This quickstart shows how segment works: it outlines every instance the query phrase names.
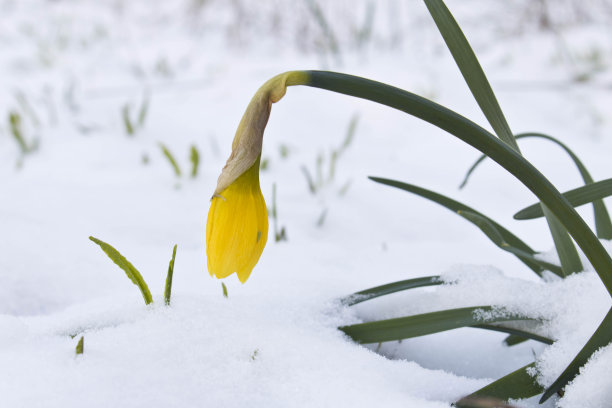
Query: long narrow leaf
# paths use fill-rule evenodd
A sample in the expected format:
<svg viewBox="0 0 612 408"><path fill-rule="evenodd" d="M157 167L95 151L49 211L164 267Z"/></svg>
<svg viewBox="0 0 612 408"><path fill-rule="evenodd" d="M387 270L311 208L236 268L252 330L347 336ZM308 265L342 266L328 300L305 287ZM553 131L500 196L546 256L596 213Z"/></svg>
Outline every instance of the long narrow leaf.
<svg viewBox="0 0 612 408"><path fill-rule="evenodd" d="M173 155L170 151L164 144L160 142L158 144L163 154L166 158L172 167L174 171L176 176L179 177L181 176L181 171L177 161L176 160Z"/></svg>
<svg viewBox="0 0 612 408"><path fill-rule="evenodd" d="M526 340L531 339L551 346L554 342L553 340L535 333L507 326L500 324L482 324L472 326L472 327L501 332L510 334L521 338Z"/></svg>
<svg viewBox="0 0 612 408"><path fill-rule="evenodd" d="M164 296L164 300L166 305L170 305L172 285L174 266L176 256L177 246L176 243L173 248L172 257L169 264L165 285Z"/></svg>
<svg viewBox="0 0 612 408"><path fill-rule="evenodd" d="M524 262L531 262L536 264L540 267L551 271L559 276L565 276L561 267L541 260L537 258L532 254L518 248L514 247L507 242L505 240L501 233L493 223L488 219L480 214L467 211L458 211L459 215L469 220L479 227L490 240L501 249L515 255Z"/></svg>
<svg viewBox="0 0 612 408"><path fill-rule="evenodd" d="M519 180L556 214L586 255L610 294L612 295L612 259L590 228L561 194L534 166L513 149L481 127L462 116L440 105L411 93L389 85L359 77L327 71L303 71L308 79L302 85L320 88L373 101L400 110L430 123L456 137L486 154Z"/></svg>
<svg viewBox="0 0 612 408"><path fill-rule="evenodd" d="M199 151L195 145L190 146L190 151L191 173L191 177L194 178L197 176L200 159Z"/></svg>
<svg viewBox="0 0 612 408"><path fill-rule="evenodd" d="M563 275L568 276L573 273L582 271L584 269L577 250L572 241L569 234L555 214L551 212L545 204L540 204L548 224L555 247L560 260Z"/></svg>
<svg viewBox="0 0 612 408"><path fill-rule="evenodd" d="M338 328L357 342L364 344L398 340L426 335L459 328L481 324L498 322L521 319L516 316L507 316L483 317L476 312L481 311L492 311L491 306L479 306L446 310L404 317L345 326Z"/></svg>
<svg viewBox="0 0 612 408"><path fill-rule="evenodd" d="M518 146L496 98L481 66L463 32L442 0L424 0L427 7L464 78L476 101L497 135L502 140L518 152Z"/></svg>
<svg viewBox="0 0 612 408"><path fill-rule="evenodd" d="M593 205L595 225L598 237L604 239L612 239L612 222L606 207L602 200L605 196L592 198ZM541 138L553 142L562 148L570 157L578 169L585 184L589 185L595 182L583 163L571 149L559 140L546 134L529 132L516 135L517 140L525 138ZM488 156L482 154L470 168L466 174L459 188L463 188L467 183L471 175L475 170ZM540 209L539 216L544 216Z"/></svg>
<svg viewBox="0 0 612 408"><path fill-rule="evenodd" d="M468 170L458 188L461 190L462 189L466 186L471 176L476 169L483 161L487 159L488 155L482 154L472 165ZM516 138L518 141L518 136Z"/></svg>
<svg viewBox="0 0 612 408"><path fill-rule="evenodd" d="M511 334L505 338L503 342L508 346L512 346L520 344L530 339L524 337L512 334Z"/></svg>
<svg viewBox="0 0 612 408"><path fill-rule="evenodd" d="M573 189L563 193L563 195L573 207L578 207L589 203L612 195L612 178L606 179ZM537 203L523 209L516 213L513 217L518 220L526 220L538 218L544 216Z"/></svg>
<svg viewBox="0 0 612 408"><path fill-rule="evenodd" d="M535 379L528 372L534 369L536 363L531 363L499 379L475 392L469 396L457 402L456 407L460 408L467 407L466 402L475 397L484 397L497 398L506 401L510 399L520 399L529 398L542 393L544 389L536 383Z"/></svg>
<svg viewBox="0 0 612 408"><path fill-rule="evenodd" d="M139 271L122 255L112 246L90 235L89 239L100 246L100 247L112 261L124 271L129 279L139 288L146 304L149 304L153 302L151 294L147 285Z"/></svg>
<svg viewBox="0 0 612 408"><path fill-rule="evenodd" d="M373 181L409 192L430 200L460 215L467 212L476 214L485 219L494 226L501 236L503 241L507 243L511 246L519 249L530 255L537 253L521 240L505 228L476 210L464 204L445 196L424 188L394 180L375 177L368 177ZM537 274L541 276L543 268L539 263L528 258L519 256L519 259ZM464 216L463 218L471 222L482 230L482 227L472 219Z"/></svg>
<svg viewBox="0 0 612 408"><path fill-rule="evenodd" d="M439 285L444 283L439 276L429 276L414 279L404 280L366 289L355 293L341 299L340 301L346 306L350 306L378 297L390 294L409 289L422 287Z"/></svg>
<svg viewBox="0 0 612 408"><path fill-rule="evenodd" d="M573 380L578 373L580 369L599 348L604 347L612 342L612 307L593 335L586 344L560 376L559 376L551 386L546 389L540 401L542 403L555 393L565 387L569 382Z"/></svg>
<svg viewBox="0 0 612 408"><path fill-rule="evenodd" d="M452 55L480 108L498 136L502 140L519 153L521 152L487 79L469 43L452 15L442 0L424 0L427 7L446 43ZM562 268L565 275L582 270L581 262L575 247L567 232L559 220L546 210L543 203L544 213L546 217L556 249L559 254Z"/></svg>
<svg viewBox="0 0 612 408"><path fill-rule="evenodd" d="M81 336L79 340L75 349L75 354L78 355L82 355L84 351L84 336Z"/></svg>

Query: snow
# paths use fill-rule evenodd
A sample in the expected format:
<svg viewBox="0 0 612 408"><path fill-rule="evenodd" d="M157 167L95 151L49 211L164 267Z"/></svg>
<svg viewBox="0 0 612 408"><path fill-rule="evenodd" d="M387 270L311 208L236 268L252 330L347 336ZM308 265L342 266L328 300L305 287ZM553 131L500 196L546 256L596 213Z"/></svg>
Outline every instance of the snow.
<svg viewBox="0 0 612 408"><path fill-rule="evenodd" d="M514 222L510 215L534 201L530 193L491 161L483 163L464 190L455 189L478 153L431 126L385 107L316 89L294 86L273 109L263 145L268 168L261 172L262 190L270 207L273 183L277 187L278 225L286 229L288 241L274 242L272 219L268 246L248 282L242 286L234 276L225 280L230 296L224 299L220 283L206 272L204 229L209 200L243 110L256 89L271 76L290 69L331 69L377 79L429 97L482 124L486 124L421 2L377 2L371 39L359 45L353 32L363 23L368 2L320 2L333 27L341 53L337 57L326 51L326 40L303 2L197 2L0 0L3 20L0 31L0 309L0 407L161 406L283 407L336 406L442 407L537 358L538 380L549 385L582 347L611 306L610 298L594 271L542 281L513 256L498 250L474 226L425 200L368 180L367 175L395 178L448 194L499 221L535 248L546 251L553 245L544 221ZM609 93L611 40L604 2L596 2L575 21L569 11L579 3L566 0L552 19L561 31L541 29L528 0L495 6L482 0L447 2L479 56L513 130L549 132L570 146L598 180L609 177L612 146ZM510 348L503 345L504 334L468 328L379 345L357 346L335 328L342 325L446 309L490 304L543 321L540 331L557 341L551 347L531 341ZM609 373L612 357L610 345L596 353L560 398L555 396L544 406L570 408L605 407L610 399ZM544 140L521 141L522 150L562 191L578 186L582 180L564 152ZM441 274L446 285L410 290L345 308L337 299L356 291L397 280ZM141 271L153 294L155 303L148 306L122 272L87 237L92 235L113 245ZM359 115L354 140L336 164L335 176L315 194L309 193L302 166L315 176L318 156L323 157L323 175L327 176L331 151L341 145L353 115ZM38 149L22 156L8 128L10 111L20 112L27 143L37 141ZM145 122L132 136L127 136L120 112L126 104L135 118L144 99L150 102ZM178 244L171 306L163 306L163 286L173 244ZM198 177L189 178L189 149L194 144L201 154ZM184 172L177 178L157 143L167 145ZM592 225L592 211L587 205L578 210ZM515 403L522 407L538 407L537 398ZM75 346L84 335L84 354L75 356ZM587 74L586 82L571 82L574 77Z"/></svg>

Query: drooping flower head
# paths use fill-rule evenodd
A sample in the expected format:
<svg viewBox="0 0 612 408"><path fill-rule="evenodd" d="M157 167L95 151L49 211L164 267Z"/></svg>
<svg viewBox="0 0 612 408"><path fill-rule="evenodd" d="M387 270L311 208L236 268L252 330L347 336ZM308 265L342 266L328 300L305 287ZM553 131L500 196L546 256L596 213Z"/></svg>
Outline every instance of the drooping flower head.
<svg viewBox="0 0 612 408"><path fill-rule="evenodd" d="M207 220L206 237L207 264L209 273L219 278L224 278L235 272L241 282L245 282L261 256L267 240L268 226L267 208L259 185L259 165L262 148L263 135L271 110L271 105L283 98L287 86L303 84L307 81L307 75L299 71L291 71L272 78L259 89L250 102L242 118L233 141L231 154L219 177L216 189L212 198Z"/></svg>

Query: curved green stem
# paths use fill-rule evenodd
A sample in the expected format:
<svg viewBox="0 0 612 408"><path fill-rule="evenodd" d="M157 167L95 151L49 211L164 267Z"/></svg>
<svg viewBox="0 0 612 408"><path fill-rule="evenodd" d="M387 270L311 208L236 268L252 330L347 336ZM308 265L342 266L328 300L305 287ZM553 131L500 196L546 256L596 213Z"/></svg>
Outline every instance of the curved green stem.
<svg viewBox="0 0 612 408"><path fill-rule="evenodd" d="M610 294L612 295L612 259L588 226L564 197L534 166L508 145L481 127L462 116L440 105L414 94L392 86L356 76L324 71L304 71L309 76L305 85L328 90L380 103L402 111L428 122L444 130L486 154L518 179L530 190L558 217L590 261Z"/></svg>

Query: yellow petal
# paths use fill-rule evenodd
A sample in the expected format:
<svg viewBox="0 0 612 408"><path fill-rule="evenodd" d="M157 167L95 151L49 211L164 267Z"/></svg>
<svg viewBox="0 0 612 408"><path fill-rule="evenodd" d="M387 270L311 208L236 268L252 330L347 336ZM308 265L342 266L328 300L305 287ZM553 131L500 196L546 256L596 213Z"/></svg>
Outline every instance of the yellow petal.
<svg viewBox="0 0 612 408"><path fill-rule="evenodd" d="M206 237L208 272L218 278L224 278L235 272L242 283L246 281L261 255L266 244L268 231L268 219L266 206L259 184L259 158L255 163L224 190L213 197L208 215Z"/></svg>

